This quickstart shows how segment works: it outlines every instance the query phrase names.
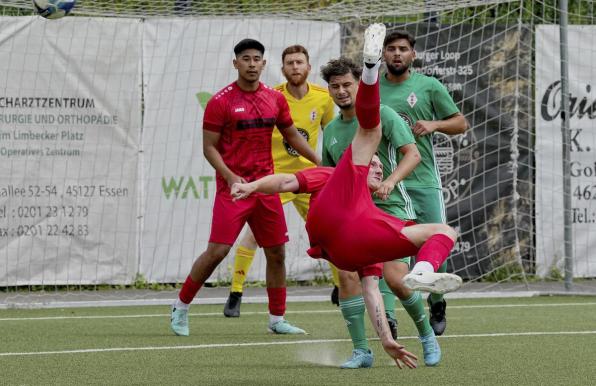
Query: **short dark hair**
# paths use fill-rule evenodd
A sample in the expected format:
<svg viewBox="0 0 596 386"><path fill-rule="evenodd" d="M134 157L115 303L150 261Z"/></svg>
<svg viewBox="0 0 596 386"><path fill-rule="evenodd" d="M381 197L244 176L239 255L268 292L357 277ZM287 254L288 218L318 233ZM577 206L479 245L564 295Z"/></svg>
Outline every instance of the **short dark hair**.
<svg viewBox="0 0 596 386"><path fill-rule="evenodd" d="M237 43L234 47L234 51L235 55L239 54L243 51L249 49L255 49L261 52L262 55L264 55L265 49L264 45L258 41L254 39L252 39L246 38L248 39L244 39Z"/></svg>
<svg viewBox="0 0 596 386"><path fill-rule="evenodd" d="M350 73L354 76L355 79L359 80L361 76L362 72L362 68L349 58L342 56L341 58L329 60L327 64L321 67L321 76L328 84L332 76L341 76Z"/></svg>
<svg viewBox="0 0 596 386"><path fill-rule="evenodd" d="M298 45L293 45L286 48L284 50L282 53L282 65L284 61L286 56L290 54L300 53L304 54L307 60L308 63L309 61L309 55L307 50L304 46L300 45L296 44Z"/></svg>
<svg viewBox="0 0 596 386"><path fill-rule="evenodd" d="M414 49L414 48L416 41L415 37L408 32L404 30L398 30L390 32L385 38L383 44L383 48L386 48L387 46L388 45L396 40L401 39L406 39L409 43L412 49Z"/></svg>

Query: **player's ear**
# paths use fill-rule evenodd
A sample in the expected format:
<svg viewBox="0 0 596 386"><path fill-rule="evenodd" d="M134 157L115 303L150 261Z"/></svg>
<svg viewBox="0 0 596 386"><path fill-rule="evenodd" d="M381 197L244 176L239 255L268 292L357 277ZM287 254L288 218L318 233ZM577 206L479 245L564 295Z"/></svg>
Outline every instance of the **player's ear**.
<svg viewBox="0 0 596 386"><path fill-rule="evenodd" d="M262 60L263 66L265 66L267 62L266 59L264 59Z"/></svg>
<svg viewBox="0 0 596 386"><path fill-rule="evenodd" d="M238 65L237 60L235 57L233 60L233 65L235 69L238 69Z"/></svg>

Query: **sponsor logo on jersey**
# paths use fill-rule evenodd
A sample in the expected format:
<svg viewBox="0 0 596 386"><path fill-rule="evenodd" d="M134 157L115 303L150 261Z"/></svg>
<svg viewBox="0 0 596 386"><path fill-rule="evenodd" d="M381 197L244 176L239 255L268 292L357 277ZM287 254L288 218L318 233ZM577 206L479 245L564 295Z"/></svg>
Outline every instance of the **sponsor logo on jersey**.
<svg viewBox="0 0 596 386"><path fill-rule="evenodd" d="M241 112L245 112L245 111L244 107L236 107L234 110L235 113Z"/></svg>
<svg viewBox="0 0 596 386"><path fill-rule="evenodd" d="M417 97L415 93L413 92L408 96L407 101L411 108L412 108L416 105L417 101Z"/></svg>

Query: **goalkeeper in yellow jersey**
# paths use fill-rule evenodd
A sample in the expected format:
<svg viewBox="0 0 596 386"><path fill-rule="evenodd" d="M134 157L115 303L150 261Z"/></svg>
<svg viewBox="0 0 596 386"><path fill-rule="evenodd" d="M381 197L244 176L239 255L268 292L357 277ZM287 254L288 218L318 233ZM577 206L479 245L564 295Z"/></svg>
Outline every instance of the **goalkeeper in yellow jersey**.
<svg viewBox="0 0 596 386"><path fill-rule="evenodd" d="M288 81L274 88L283 94L288 103L293 121L299 132L304 136L311 147L315 149L317 145L319 131L334 117L334 103L326 88L307 82L311 68L308 51L302 45L293 45L286 48L282 54L282 73ZM241 239L236 251L232 284L229 297L224 307L224 316L229 317L239 317L243 286L257 248L257 244L249 227ZM275 173L287 173L292 174L306 168L316 166L300 155L286 142L278 131L274 129L272 139L272 152ZM308 209L310 195L304 194L282 193L280 197L283 205L292 202L301 217L305 220ZM337 270L331 266L336 289L338 285ZM335 288L333 294L338 295Z"/></svg>

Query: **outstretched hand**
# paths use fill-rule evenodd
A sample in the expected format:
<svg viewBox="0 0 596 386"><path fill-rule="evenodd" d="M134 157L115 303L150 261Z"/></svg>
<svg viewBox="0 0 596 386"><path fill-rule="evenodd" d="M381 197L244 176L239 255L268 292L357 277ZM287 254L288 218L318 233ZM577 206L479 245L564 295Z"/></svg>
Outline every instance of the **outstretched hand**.
<svg viewBox="0 0 596 386"><path fill-rule="evenodd" d="M255 189L251 188L251 184L249 183L241 182L237 182L232 185L230 193L234 201L247 198L254 190Z"/></svg>
<svg viewBox="0 0 596 386"><path fill-rule="evenodd" d="M392 357L399 368L402 369L404 365L412 369L417 367L417 357L413 354L406 350L405 347L393 340L388 340L387 342L383 342L383 347L386 352Z"/></svg>

